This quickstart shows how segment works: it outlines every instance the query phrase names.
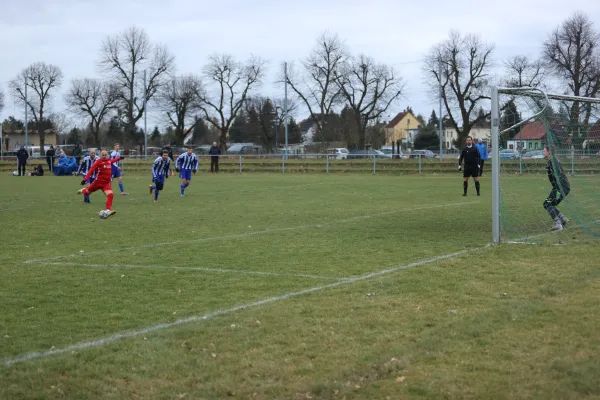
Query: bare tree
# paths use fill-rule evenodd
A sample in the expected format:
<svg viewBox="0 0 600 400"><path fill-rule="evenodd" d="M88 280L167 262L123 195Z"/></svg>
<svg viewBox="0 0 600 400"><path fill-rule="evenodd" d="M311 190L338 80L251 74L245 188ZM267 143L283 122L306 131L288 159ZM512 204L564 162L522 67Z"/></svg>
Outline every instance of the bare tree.
<svg viewBox="0 0 600 400"><path fill-rule="evenodd" d="M0 88L0 111L1 113L4 107L4 93Z"/></svg>
<svg viewBox="0 0 600 400"><path fill-rule="evenodd" d="M354 113L354 117L358 134L358 149L365 149L366 128L370 122L378 120L381 115L388 110L389 106L401 96L403 88L402 79L396 75L393 69L383 64L376 64L373 59L364 55L351 58L342 65L340 73L334 72L336 82L340 89L341 94Z"/></svg>
<svg viewBox="0 0 600 400"><path fill-rule="evenodd" d="M600 54L598 50L600 43L600 34L594 29L592 21L584 13L575 13L551 33L549 37L544 43L543 57L551 71L567 85L571 94L575 96L596 97L600 90ZM568 107L571 120L580 121L580 102L573 102ZM591 114L591 107L586 107L583 123L588 124Z"/></svg>
<svg viewBox="0 0 600 400"><path fill-rule="evenodd" d="M66 103L71 113L84 119L94 139L94 146L101 146L100 132L101 125L106 119L110 111L116 108L118 97L119 99L119 89L113 84L94 79L72 80L68 93L65 96Z"/></svg>
<svg viewBox="0 0 600 400"><path fill-rule="evenodd" d="M546 75L543 60L530 60L527 56L521 55L517 55L504 62L507 76L506 81L508 87L532 87L537 88L543 86Z"/></svg>
<svg viewBox="0 0 600 400"><path fill-rule="evenodd" d="M317 128L317 132L322 132L328 128L329 115L335 113L335 108L343 104L344 98L341 87L336 82L336 75L349 57L343 43L337 35L325 32L318 37L316 46L302 63L302 73L295 71L294 65L290 65L287 77L287 81L292 90L309 110L310 116Z"/></svg>
<svg viewBox="0 0 600 400"><path fill-rule="evenodd" d="M251 57L246 63L238 63L230 54L212 55L204 69L204 82L208 85L207 89L200 94L204 119L220 131L220 146L224 149L227 139L227 134L232 123L242 107L252 90L261 83L266 62L258 58Z"/></svg>
<svg viewBox="0 0 600 400"><path fill-rule="evenodd" d="M185 76L175 77L160 89L157 98L157 102L159 106L166 115L168 122L175 127L175 137L178 145L182 145L185 137L186 130L186 126L195 124L194 117L196 113L202 110L202 102L200 101L202 94L202 84L200 78L194 75L187 75Z"/></svg>
<svg viewBox="0 0 600 400"><path fill-rule="evenodd" d="M493 45L482 42L480 38L474 35L463 36L457 32L453 31L446 40L433 46L426 57L424 63L424 71L431 89L437 96L441 84L442 92L442 97L449 121L457 130L459 146L463 144L473 126L488 117L490 113L478 114L477 112L483 101L490 99L487 90L489 70L491 66L491 57L493 50Z"/></svg>
<svg viewBox="0 0 600 400"><path fill-rule="evenodd" d="M132 138L136 133L136 124L146 111L144 104L144 95L148 101L154 97L160 87L166 83L169 75L174 67L174 58L164 46L152 45L145 31L134 26L119 35L107 38L103 43L101 51L101 58L99 66L119 89L118 98L119 107L123 108L123 115L125 126L125 130ZM143 84L143 72L147 70L147 77L146 88Z"/></svg>
<svg viewBox="0 0 600 400"><path fill-rule="evenodd" d="M46 112L52 98L54 89L58 88L62 83L63 75L60 69L56 66L37 61L26 68L15 78L8 83L13 96L18 103L25 105L31 113L32 120L39 134L40 140L40 149L44 150L45 140L45 132L42 126ZM25 94L25 85L28 89L27 97Z"/></svg>

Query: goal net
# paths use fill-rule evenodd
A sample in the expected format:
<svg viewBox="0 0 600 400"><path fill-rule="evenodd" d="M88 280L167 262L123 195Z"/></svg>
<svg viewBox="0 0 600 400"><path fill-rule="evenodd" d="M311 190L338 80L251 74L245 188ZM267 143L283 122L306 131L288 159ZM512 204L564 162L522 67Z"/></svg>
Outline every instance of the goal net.
<svg viewBox="0 0 600 400"><path fill-rule="evenodd" d="M499 88L492 91L492 128L493 200L493 242L536 243L562 243L600 238L600 99L594 99L551 94L532 88ZM548 169L555 176L554 186L548 175Z"/></svg>

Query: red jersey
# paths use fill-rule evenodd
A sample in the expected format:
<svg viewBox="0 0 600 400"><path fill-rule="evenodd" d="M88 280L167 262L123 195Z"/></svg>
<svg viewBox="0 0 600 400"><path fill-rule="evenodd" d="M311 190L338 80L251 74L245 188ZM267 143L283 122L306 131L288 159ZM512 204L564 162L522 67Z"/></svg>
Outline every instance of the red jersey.
<svg viewBox="0 0 600 400"><path fill-rule="evenodd" d="M115 158L104 160L100 159L94 162L94 163L91 167L86 174L84 178L86 182L97 169L97 175L94 181L99 183L97 184L106 183L110 183L112 176L112 164L122 159L120 158Z"/></svg>

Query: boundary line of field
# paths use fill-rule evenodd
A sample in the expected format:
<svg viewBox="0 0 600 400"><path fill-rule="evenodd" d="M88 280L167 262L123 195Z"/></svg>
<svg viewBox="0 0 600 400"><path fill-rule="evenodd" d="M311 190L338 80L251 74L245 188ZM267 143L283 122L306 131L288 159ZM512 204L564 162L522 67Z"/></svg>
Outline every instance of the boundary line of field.
<svg viewBox="0 0 600 400"><path fill-rule="evenodd" d="M129 330L120 332L98 339L77 343L66 347L56 348L47 351L26 353L14 357L2 359L3 366L9 366L21 362L46 358L52 356L105 345L118 341L122 339L134 337L177 326L201 321L242 310L276 302L307 294L316 292L381 276L403 270L437 262L490 247L490 244L480 247L463 250L405 264L399 266L336 282L299 291L287 293L246 304L240 305L225 309L221 309L200 315L196 315L178 320L168 323L162 323L135 330Z"/></svg>
<svg viewBox="0 0 600 400"><path fill-rule="evenodd" d="M40 265L72 266L76 266L94 268L115 268L132 269L139 268L143 269L174 270L197 271L229 274L252 275L273 276L290 277L329 280L340 281L348 280L349 278L322 276L308 274L282 273L263 271L257 271L229 268L190 267L178 266L147 265L127 264L113 264L109 263L105 264L90 264L70 262L39 262Z"/></svg>
<svg viewBox="0 0 600 400"><path fill-rule="evenodd" d="M257 231L235 234L231 234L202 238L150 244L140 245L122 248L117 248L88 252L82 252L75 254L26 260L22 262L26 264L35 263L41 263L53 260L59 260L67 258L80 257L87 257L91 255L96 255L148 248L184 244L191 244L218 240L243 238L277 232L291 231L310 228L318 228L343 223L347 223L405 212L411 212L421 210L448 207L461 206L480 203L477 200L470 202L465 202L414 207L388 211L370 215L357 216L330 222L326 222L319 224L301 225L292 227L278 228L274 228Z"/></svg>

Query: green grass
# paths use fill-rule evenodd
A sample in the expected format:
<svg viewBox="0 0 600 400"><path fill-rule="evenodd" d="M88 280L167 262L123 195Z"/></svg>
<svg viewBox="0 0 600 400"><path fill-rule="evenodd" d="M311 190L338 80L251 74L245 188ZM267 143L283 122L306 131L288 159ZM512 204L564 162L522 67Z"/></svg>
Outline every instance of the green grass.
<svg viewBox="0 0 600 400"><path fill-rule="evenodd" d="M194 178L185 198L180 198L177 178L170 178L156 205L150 199L147 176L125 175L125 186L131 195L115 197L116 216L102 222L96 215L105 202L102 193L93 193L91 206L75 195L79 179L68 177L18 178L0 176L1 260L0 311L0 398L181 398L208 399L229 397L265 399L494 398L600 398L598 295L600 249L595 240L575 224L561 233L543 235L543 246L505 245L486 248L491 236L489 179L482 178L483 195L463 197L460 176L281 175L277 174L215 175L199 174ZM513 190L507 201L514 205L507 220L522 212L522 229L513 224L515 234L543 234L552 221L538 211L547 189L533 177L517 177L504 183ZM159 325L165 327L86 348L61 351L70 346ZM35 351L43 355L29 361L11 362ZM443 260L435 257L461 252ZM172 325L191 316L199 318Z"/></svg>

